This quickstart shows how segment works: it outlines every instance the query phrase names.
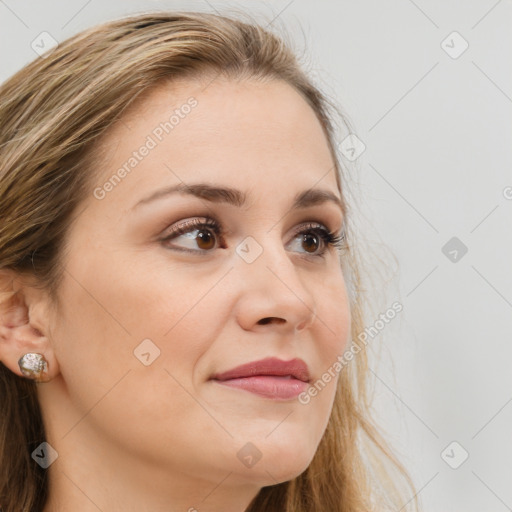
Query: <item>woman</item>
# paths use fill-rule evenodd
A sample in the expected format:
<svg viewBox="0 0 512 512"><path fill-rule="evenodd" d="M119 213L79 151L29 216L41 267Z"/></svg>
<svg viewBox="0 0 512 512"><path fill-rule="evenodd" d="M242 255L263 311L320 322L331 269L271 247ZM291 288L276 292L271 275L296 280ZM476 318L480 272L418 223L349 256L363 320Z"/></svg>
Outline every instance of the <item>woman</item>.
<svg viewBox="0 0 512 512"><path fill-rule="evenodd" d="M365 391L366 354L362 349L348 362L350 343L364 328L357 260L351 243L350 222L326 99L310 82L283 41L257 25L210 14L179 13L139 15L105 24L78 34L16 74L0 87L0 209L3 221L0 230L0 408L0 502L3 512L75 510L222 511L363 511L402 507L414 493L399 494L391 471L410 483L369 419Z"/></svg>

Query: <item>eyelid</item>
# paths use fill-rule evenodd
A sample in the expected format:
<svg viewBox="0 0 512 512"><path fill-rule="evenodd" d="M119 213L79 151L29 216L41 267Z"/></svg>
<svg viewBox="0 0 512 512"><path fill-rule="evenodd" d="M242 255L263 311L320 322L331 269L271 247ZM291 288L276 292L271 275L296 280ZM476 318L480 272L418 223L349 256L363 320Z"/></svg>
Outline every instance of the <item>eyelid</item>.
<svg viewBox="0 0 512 512"><path fill-rule="evenodd" d="M184 232L206 226L216 232L217 235L227 236L231 235L233 232L225 227L225 225L212 216L208 217L199 216L186 219L174 224L170 227L173 229L166 229L160 239L165 239L171 236L179 236L181 230ZM293 237L308 229L324 229L336 235L343 232L344 223L342 223L341 229L331 229L328 222L324 222L311 219L310 220L301 222L293 228Z"/></svg>
<svg viewBox="0 0 512 512"><path fill-rule="evenodd" d="M224 237L226 233L221 223L214 218L204 217L196 217L184 220L174 224L168 229L164 231L164 233L159 239L160 242L164 243L186 234L205 227L214 232L217 238ZM172 249L193 252L209 252L207 251L193 250L176 247L172 247Z"/></svg>
<svg viewBox="0 0 512 512"><path fill-rule="evenodd" d="M321 229L325 229L330 232L336 233L336 230L332 229L332 231L327 223L314 220L311 220L300 223L294 229L293 234L299 234L303 231L309 229L313 229L317 228Z"/></svg>

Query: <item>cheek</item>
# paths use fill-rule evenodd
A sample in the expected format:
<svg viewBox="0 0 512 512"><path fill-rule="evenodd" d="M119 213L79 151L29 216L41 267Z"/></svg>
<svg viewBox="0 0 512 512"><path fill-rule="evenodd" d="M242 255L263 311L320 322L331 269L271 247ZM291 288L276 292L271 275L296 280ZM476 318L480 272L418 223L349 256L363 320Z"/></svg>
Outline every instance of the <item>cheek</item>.
<svg viewBox="0 0 512 512"><path fill-rule="evenodd" d="M318 308L318 316L316 324L316 330L312 336L315 343L315 352L318 358L317 373L309 389L299 396L299 402L318 418L317 426L325 428L330 414L342 368L340 358L348 347L351 331L351 310L343 279L341 275L322 288L321 296L316 301Z"/></svg>
<svg viewBox="0 0 512 512"><path fill-rule="evenodd" d="M194 452L197 440L211 436L210 418L194 399L195 393L193 379L195 363L208 348L208 325L215 314L212 301L200 301L200 290L188 289L189 295L170 298L169 287L164 290L155 286L149 294L152 284L147 282L143 288L134 282L125 281L122 287L88 285L88 291L94 293L95 300L79 286L70 284L67 289L68 304L74 305L63 309L55 334L58 345L57 354L73 410L63 429L65 433L71 428L68 439L79 441L89 429L108 442L130 452L144 460L157 461L166 453L178 464L186 464L186 455ZM98 305L113 304L109 313Z"/></svg>
<svg viewBox="0 0 512 512"><path fill-rule="evenodd" d="M108 278L102 276L97 279L67 279L62 288L63 308L56 319L53 331L57 358L72 401L83 414L102 397L126 388L130 407L125 409L113 403L113 410L120 411L122 415L137 408L152 412L157 416L162 404L176 404L177 408L184 406L176 392L180 384L189 389L195 363L206 349L210 321L215 315L213 301L201 302L205 289L194 284L156 279L155 274L125 274L126 278L121 278L122 268ZM174 288L182 290L179 295L174 292ZM127 382L139 382L132 386Z"/></svg>
<svg viewBox="0 0 512 512"><path fill-rule="evenodd" d="M351 327L351 309L343 277L341 273L326 285L322 287L321 293L316 301L318 308L318 328L322 330L325 334L321 337L324 345L322 348L323 364L332 365L336 359L343 351L346 347L350 337Z"/></svg>

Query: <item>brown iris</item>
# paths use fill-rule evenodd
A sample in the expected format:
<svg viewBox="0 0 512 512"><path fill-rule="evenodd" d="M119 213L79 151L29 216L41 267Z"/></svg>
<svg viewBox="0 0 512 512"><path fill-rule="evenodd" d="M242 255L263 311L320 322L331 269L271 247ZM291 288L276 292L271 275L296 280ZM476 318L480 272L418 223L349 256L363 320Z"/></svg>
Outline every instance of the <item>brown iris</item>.
<svg viewBox="0 0 512 512"><path fill-rule="evenodd" d="M304 234L302 239L303 245L307 252L315 252L318 250L318 243L319 241L317 236L313 234ZM312 249L313 250L309 251L308 246L312 248Z"/></svg>
<svg viewBox="0 0 512 512"><path fill-rule="evenodd" d="M209 231L204 229L199 231L196 240L199 248L205 250L212 249L215 245L215 239L214 235Z"/></svg>

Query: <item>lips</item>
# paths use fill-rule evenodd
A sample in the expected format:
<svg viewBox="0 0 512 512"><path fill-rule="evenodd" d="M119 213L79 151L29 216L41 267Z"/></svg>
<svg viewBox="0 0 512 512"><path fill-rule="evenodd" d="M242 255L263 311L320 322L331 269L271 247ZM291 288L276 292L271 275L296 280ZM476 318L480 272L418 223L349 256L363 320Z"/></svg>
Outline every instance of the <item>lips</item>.
<svg viewBox="0 0 512 512"><path fill-rule="evenodd" d="M286 362L276 358L268 358L262 360L248 363L214 376L213 379L223 381L240 378L244 378L256 376L277 376L284 377L288 376L304 382L309 382L310 378L308 367L305 362L297 358Z"/></svg>
<svg viewBox="0 0 512 512"><path fill-rule="evenodd" d="M258 395L273 399L293 399L306 389L310 380L309 370L305 362L298 358L288 361L284 361L277 358L267 358L262 360L251 362L213 376L211 380L223 385L248 391Z"/></svg>

